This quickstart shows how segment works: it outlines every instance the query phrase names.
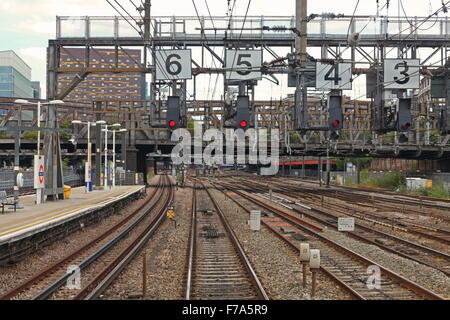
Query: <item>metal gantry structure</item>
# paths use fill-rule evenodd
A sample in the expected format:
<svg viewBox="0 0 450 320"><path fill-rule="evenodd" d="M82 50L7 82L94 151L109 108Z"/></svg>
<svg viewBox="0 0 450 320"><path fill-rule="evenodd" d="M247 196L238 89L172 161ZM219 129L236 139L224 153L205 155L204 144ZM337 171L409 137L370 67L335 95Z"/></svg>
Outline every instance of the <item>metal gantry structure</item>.
<svg viewBox="0 0 450 320"><path fill-rule="evenodd" d="M146 1L139 9L140 16L98 17L56 17L56 39L49 40L48 55L47 95L49 99L63 99L90 74L132 72L146 74L150 82L150 95L148 100L132 101L132 107L124 107L121 100L98 98L92 102L92 114L97 120L109 114L115 116L128 130L122 142L126 148L135 148L139 139L158 145L171 143L166 126L167 101L163 97L161 87L169 87L171 97L180 97L180 124L185 127L188 120L201 121L206 128L227 126L227 121L236 115L236 96L230 95L233 85L238 96L250 96L249 109L252 119L252 127L281 129L283 150L300 155L324 155L327 151L334 155L351 156L383 156L421 158L442 158L450 154L449 137L450 84L448 71L450 54L450 22L447 17L435 16L422 17L354 16L330 14L307 14L307 0L296 0L296 16L184 16L152 17L150 1ZM383 77L383 68L387 59L413 60L421 57L418 73L410 76L433 79L438 75L443 82L445 95L423 101L416 100L409 89L387 89L388 84ZM345 98L341 104L343 115L342 129L339 138L330 142L328 92L342 96L355 79L366 75L368 86L367 95L355 99ZM296 91L294 95L280 100L255 101L258 81L265 76L279 85L278 77L286 75ZM222 100L197 100L197 77L203 74L216 74L224 76ZM410 130L402 135L393 123L400 121L389 101L409 98L412 102ZM48 168L61 167L58 158L59 139L57 133L45 135ZM63 67L60 58L62 50L76 47L85 49L85 56L78 67ZM142 61L136 61L136 67L124 68L120 66L118 57L129 48L142 49ZM188 58L191 75L185 77L174 71L182 60L173 60L173 54L179 56L186 50L195 50L196 55ZM103 65L91 62L90 53L100 48L115 50L114 61ZM261 53L261 65L252 66L252 60L241 59L239 51ZM57 109L50 107L47 127L57 127ZM58 76L72 74L73 80L64 88L58 88ZM335 82L336 86L319 85L318 75ZM351 79L344 83L336 81L343 76L343 66ZM236 52L231 64L226 62L228 52ZM235 80L226 75L234 72L243 76ZM245 73L258 73L258 78L245 78ZM193 94L188 95L188 82L192 80ZM206 62L206 55L211 56L212 64ZM239 69L239 63L249 69ZM308 52L318 52L316 57ZM406 62L399 67L407 68ZM408 139L399 139L400 135Z"/></svg>

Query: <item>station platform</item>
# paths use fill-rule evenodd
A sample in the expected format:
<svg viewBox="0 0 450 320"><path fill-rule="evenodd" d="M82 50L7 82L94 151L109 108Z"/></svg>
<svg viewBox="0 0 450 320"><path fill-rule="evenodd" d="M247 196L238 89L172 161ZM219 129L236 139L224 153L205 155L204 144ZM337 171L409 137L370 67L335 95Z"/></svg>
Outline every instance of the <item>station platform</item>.
<svg viewBox="0 0 450 320"><path fill-rule="evenodd" d="M20 204L25 209L17 209L16 213L13 209L9 209L5 206L5 213L0 215L0 245L18 240L48 229L99 209L126 198L135 193L142 192L146 187L142 185L132 186L117 186L113 189L103 190L98 190L88 193L85 192L85 187L72 188L70 199L64 200L50 201L39 205L35 204L35 195L20 196Z"/></svg>

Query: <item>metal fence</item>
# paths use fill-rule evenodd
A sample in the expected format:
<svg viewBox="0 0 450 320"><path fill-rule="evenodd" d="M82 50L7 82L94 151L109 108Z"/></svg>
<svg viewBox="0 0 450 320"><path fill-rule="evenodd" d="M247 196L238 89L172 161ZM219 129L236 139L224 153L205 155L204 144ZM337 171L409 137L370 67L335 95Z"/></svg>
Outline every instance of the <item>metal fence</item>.
<svg viewBox="0 0 450 320"><path fill-rule="evenodd" d="M143 173L137 173L133 171L129 171L127 172L118 172L116 175L116 185L120 186L133 185L144 185L144 177ZM6 191L8 195L12 195L15 183L14 178L14 170L10 169L0 169L0 190ZM84 174L77 173L76 171L70 169L66 170L63 170L63 178L64 184L73 187L83 186L85 183L84 178L85 180ZM20 190L21 194L34 193L34 173L32 169L31 171L22 171L24 179L24 186ZM111 185L113 183L110 176L107 182ZM95 169L91 175L95 176Z"/></svg>
<svg viewBox="0 0 450 320"><path fill-rule="evenodd" d="M14 170L10 169L0 169L0 190L6 191L8 195L13 194L13 190L15 183L14 174ZM63 170L63 178L64 184L69 186L74 187L80 186L84 184L84 174L83 176L79 174L72 170ZM20 191L21 194L34 192L34 171L33 170L29 171L22 171L24 179L24 184Z"/></svg>

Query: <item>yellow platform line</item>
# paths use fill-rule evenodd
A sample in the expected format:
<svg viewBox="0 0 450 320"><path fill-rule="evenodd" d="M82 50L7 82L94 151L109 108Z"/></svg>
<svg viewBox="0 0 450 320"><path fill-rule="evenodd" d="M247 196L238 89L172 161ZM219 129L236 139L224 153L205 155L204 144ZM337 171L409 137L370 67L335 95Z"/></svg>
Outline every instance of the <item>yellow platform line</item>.
<svg viewBox="0 0 450 320"><path fill-rule="evenodd" d="M0 236L27 228L35 225L39 224L56 219L57 218L64 216L82 209L92 207L98 204L92 205L94 204L89 204L91 205L87 205L68 211L49 217L31 223L6 230L7 231L0 232ZM101 204L112 201L116 199L124 196L132 192L130 191L122 193L121 194L110 199L100 202L99 204ZM97 197L96 199L100 198L101 197Z"/></svg>
<svg viewBox="0 0 450 320"><path fill-rule="evenodd" d="M36 218L43 214L36 214L38 215L22 218L17 220L11 223L6 224L3 226L13 225L30 220L30 218ZM67 206L62 208L51 210L46 212L46 214L59 212L59 211L71 208L73 206ZM102 198L104 198L104 196L98 196L96 197L88 200L86 200L90 202L98 200ZM97 205L97 203L89 203L84 206L93 205ZM124 193L121 193L117 196L120 196ZM29 196L33 196L34 198L34 194Z"/></svg>

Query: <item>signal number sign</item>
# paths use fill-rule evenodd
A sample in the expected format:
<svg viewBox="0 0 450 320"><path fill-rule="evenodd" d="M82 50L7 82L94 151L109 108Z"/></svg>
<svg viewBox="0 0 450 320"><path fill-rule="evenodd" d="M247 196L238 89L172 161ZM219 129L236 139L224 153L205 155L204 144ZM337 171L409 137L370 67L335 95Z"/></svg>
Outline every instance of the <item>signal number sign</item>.
<svg viewBox="0 0 450 320"><path fill-rule="evenodd" d="M318 62L316 66L316 89L324 91L333 89L348 90L352 90L352 83L351 79L352 73L352 64L350 63L326 64Z"/></svg>
<svg viewBox="0 0 450 320"><path fill-rule="evenodd" d="M262 52L258 50L227 50L226 53L225 63L227 69L225 78L228 80L258 80L262 79L262 74L260 70L262 63Z"/></svg>
<svg viewBox="0 0 450 320"><path fill-rule="evenodd" d="M420 85L420 79L419 75L420 61L419 59L386 59L384 62L384 81L386 89L418 89Z"/></svg>
<svg viewBox="0 0 450 320"><path fill-rule="evenodd" d="M183 80L192 78L191 50L156 50L156 80Z"/></svg>

